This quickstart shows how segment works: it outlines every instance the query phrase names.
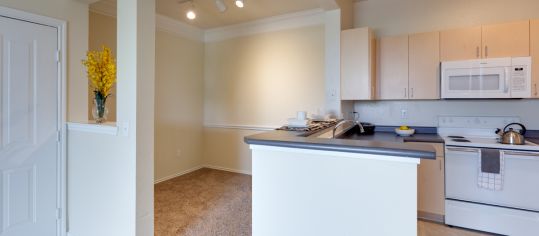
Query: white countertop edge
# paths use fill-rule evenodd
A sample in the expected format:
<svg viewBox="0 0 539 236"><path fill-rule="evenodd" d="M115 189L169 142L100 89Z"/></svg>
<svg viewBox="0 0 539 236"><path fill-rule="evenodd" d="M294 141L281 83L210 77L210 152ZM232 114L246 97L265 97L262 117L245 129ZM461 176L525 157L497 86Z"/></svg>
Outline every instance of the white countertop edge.
<svg viewBox="0 0 539 236"><path fill-rule="evenodd" d="M115 122L108 122L100 124L92 123L67 122L67 130L70 131L75 131L93 133L99 134L114 135L114 136L118 135L118 128Z"/></svg>
<svg viewBox="0 0 539 236"><path fill-rule="evenodd" d="M379 155L360 153L342 152L307 149L295 148L283 147L260 145L249 145L250 149L254 151L278 151L287 152L308 154L319 155L326 155L336 157L356 158L363 159L368 159L394 162L414 164L420 164L420 158L414 158L394 156L389 156Z"/></svg>

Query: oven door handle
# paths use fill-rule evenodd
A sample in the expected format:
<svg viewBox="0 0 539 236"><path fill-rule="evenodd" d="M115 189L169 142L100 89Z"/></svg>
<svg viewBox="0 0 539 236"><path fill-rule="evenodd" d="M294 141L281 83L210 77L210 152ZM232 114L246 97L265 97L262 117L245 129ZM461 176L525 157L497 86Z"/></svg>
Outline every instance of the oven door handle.
<svg viewBox="0 0 539 236"><path fill-rule="evenodd" d="M462 152L479 153L480 151L479 149L471 148L461 148L451 147L447 147L445 148L449 151Z"/></svg>
<svg viewBox="0 0 539 236"><path fill-rule="evenodd" d="M527 152L509 151L502 151L505 157L507 157L507 155L516 156L515 158L518 157L518 159L536 160L539 160L539 153L531 152Z"/></svg>

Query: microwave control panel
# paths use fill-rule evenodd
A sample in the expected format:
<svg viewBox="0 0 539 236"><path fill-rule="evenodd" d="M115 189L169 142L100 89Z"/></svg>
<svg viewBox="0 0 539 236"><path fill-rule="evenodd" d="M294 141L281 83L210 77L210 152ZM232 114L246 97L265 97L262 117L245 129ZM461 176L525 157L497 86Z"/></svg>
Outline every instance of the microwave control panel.
<svg viewBox="0 0 539 236"><path fill-rule="evenodd" d="M527 66L513 66L512 73L511 71L512 85L512 91L519 92L525 92L528 88L527 70Z"/></svg>
<svg viewBox="0 0 539 236"><path fill-rule="evenodd" d="M511 92L510 90L511 97L516 98L529 98L532 96L531 67L531 57L516 57L511 59L512 65L510 68L510 84Z"/></svg>

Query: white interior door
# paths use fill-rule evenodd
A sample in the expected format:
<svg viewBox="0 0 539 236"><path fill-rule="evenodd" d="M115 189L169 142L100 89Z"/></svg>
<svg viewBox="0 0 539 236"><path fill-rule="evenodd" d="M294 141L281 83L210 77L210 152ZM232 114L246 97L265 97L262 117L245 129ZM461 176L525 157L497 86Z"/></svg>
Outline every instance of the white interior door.
<svg viewBox="0 0 539 236"><path fill-rule="evenodd" d="M59 144L57 136L59 115L59 90L58 67L56 56L58 45L58 33L56 28L0 16L0 109L0 236L58 235L57 210L59 206Z"/></svg>

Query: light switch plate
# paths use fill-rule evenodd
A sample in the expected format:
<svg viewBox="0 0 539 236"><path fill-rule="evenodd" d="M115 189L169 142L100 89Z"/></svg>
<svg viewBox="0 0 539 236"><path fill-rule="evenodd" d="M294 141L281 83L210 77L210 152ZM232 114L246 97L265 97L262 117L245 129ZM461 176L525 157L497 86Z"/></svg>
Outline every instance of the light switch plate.
<svg viewBox="0 0 539 236"><path fill-rule="evenodd" d="M117 125L118 125L119 133L122 137L123 136L127 137L129 134L129 123L127 122L118 122Z"/></svg>

